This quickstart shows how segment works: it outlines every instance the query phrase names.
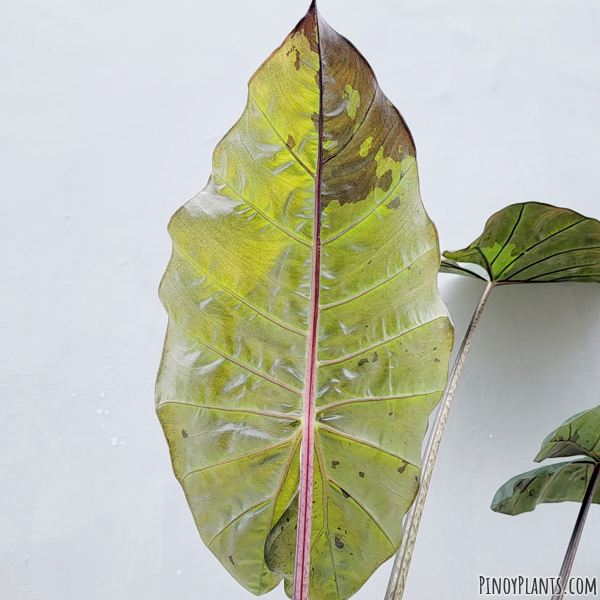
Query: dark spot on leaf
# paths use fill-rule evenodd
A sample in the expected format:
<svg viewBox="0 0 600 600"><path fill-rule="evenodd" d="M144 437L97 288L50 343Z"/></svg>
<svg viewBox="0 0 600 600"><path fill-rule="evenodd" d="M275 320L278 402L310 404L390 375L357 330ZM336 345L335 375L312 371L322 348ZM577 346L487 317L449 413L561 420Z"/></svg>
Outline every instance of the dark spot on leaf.
<svg viewBox="0 0 600 600"><path fill-rule="evenodd" d="M181 433L183 438L188 438L188 434L186 430L184 428Z"/></svg>
<svg viewBox="0 0 600 600"><path fill-rule="evenodd" d="M234 561L231 554L230 556L229 554L228 558L232 565L235 565Z"/></svg>
<svg viewBox="0 0 600 600"><path fill-rule="evenodd" d="M367 264L370 265L372 262L372 260L369 260Z"/></svg>
<svg viewBox="0 0 600 600"><path fill-rule="evenodd" d="M433 351L437 351L437 347L435 347L434 346Z"/></svg>
<svg viewBox="0 0 600 600"><path fill-rule="evenodd" d="M340 463L339 461L332 461L331 465L334 470Z"/></svg>
<svg viewBox="0 0 600 600"><path fill-rule="evenodd" d="M385 192L387 192L390 188L391 187L393 178L391 169L387 171L380 177L379 182L379 187Z"/></svg>
<svg viewBox="0 0 600 600"><path fill-rule="evenodd" d="M349 498L350 496L346 491L340 488L344 497L345 498Z"/></svg>
<svg viewBox="0 0 600 600"><path fill-rule="evenodd" d="M437 357L436 359L435 357L434 362L439 363L440 361Z"/></svg>
<svg viewBox="0 0 600 600"><path fill-rule="evenodd" d="M341 527L339 526L338 525L337 530L341 531Z"/></svg>
<svg viewBox="0 0 600 600"><path fill-rule="evenodd" d="M365 473L361 471L359 473L359 477L363 478L365 477Z"/></svg>
<svg viewBox="0 0 600 600"><path fill-rule="evenodd" d="M573 442L577 442L580 438L580 434L576 431L576 432L572 434L571 438Z"/></svg>
<svg viewBox="0 0 600 600"><path fill-rule="evenodd" d="M359 367L363 366L365 364L369 363L369 360L367 358L363 358L361 359L360 359L357 365Z"/></svg>
<svg viewBox="0 0 600 600"><path fill-rule="evenodd" d="M379 358L377 352L375 352L373 357L372 362L377 362Z"/></svg>
<svg viewBox="0 0 600 600"><path fill-rule="evenodd" d="M289 522L290 521L289 516L287 519L286 517L286 522Z"/></svg>
<svg viewBox="0 0 600 600"><path fill-rule="evenodd" d="M389 416L393 416L393 412L391 412L390 411Z"/></svg>
<svg viewBox="0 0 600 600"><path fill-rule="evenodd" d="M293 149L295 146L295 141L292 135L288 135L287 144L287 146L291 149Z"/></svg>
<svg viewBox="0 0 600 600"><path fill-rule="evenodd" d="M343 542L342 542L338 536L335 536L335 545L338 549L342 549L344 546Z"/></svg>
<svg viewBox="0 0 600 600"><path fill-rule="evenodd" d="M350 553L350 556L353 556L353 553Z"/></svg>
<svg viewBox="0 0 600 600"><path fill-rule="evenodd" d="M408 463L405 463L397 469L398 473L403 474L405 471L408 465Z"/></svg>
<svg viewBox="0 0 600 600"><path fill-rule="evenodd" d="M387 209L396 209L400 207L401 202L400 197L396 197L390 202L386 205Z"/></svg>
<svg viewBox="0 0 600 600"><path fill-rule="evenodd" d="M294 65L297 71L301 70L300 69L300 54L298 50L296 49L295 51L296 55L296 59Z"/></svg>

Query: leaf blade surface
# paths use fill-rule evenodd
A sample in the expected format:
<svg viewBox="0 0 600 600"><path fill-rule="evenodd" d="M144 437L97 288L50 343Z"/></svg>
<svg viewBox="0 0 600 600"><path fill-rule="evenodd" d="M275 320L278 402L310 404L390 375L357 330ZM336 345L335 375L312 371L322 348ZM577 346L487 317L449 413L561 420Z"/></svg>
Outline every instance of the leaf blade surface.
<svg viewBox="0 0 600 600"><path fill-rule="evenodd" d="M414 145L403 119L379 89L371 69L355 48L320 19L314 7L250 80L247 110L214 151L213 172L206 188L177 212L169 226L174 252L161 286L161 298L170 317L157 388L157 411L169 443L175 473L181 483L203 540L240 584L256 594L266 593L285 577L287 593L291 593L298 512L302 499L302 447L314 462L314 505L310 504L311 599L348 599L400 545L401 521L416 493L420 464L419 454L429 415L444 390L453 340L452 326L437 289L439 252L436 232L420 201ZM314 430L314 444L307 443L309 430Z"/></svg>
<svg viewBox="0 0 600 600"><path fill-rule="evenodd" d="M474 275L457 269L456 263L474 263L487 271L490 279L502 283L531 283L575 281L580 282L600 282L600 222L568 209L535 202L512 204L495 214L487 221L482 235L469 246L461 250L444 252L441 272ZM463 268L468 271L468 265Z"/></svg>
<svg viewBox="0 0 600 600"><path fill-rule="evenodd" d="M595 467L595 462L588 460L565 462L544 466L512 478L498 490L493 500L491 507L493 511L513 516L534 510L541 503L555 503L568 501L582 502ZM592 501L600 505L600 490L596 490Z"/></svg>
<svg viewBox="0 0 600 600"><path fill-rule="evenodd" d="M566 421L543 441L541 450L534 460L538 462L551 458L574 456L587 456L600 463L600 406L575 415Z"/></svg>

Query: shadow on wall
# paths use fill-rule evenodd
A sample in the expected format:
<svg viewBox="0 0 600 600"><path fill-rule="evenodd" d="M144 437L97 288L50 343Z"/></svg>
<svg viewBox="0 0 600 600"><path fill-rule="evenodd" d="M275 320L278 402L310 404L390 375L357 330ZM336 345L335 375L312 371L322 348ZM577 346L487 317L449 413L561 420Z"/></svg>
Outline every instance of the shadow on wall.
<svg viewBox="0 0 600 600"><path fill-rule="evenodd" d="M482 426L507 436L502 445L512 444L516 447L537 447L544 436L571 415L600 404L600 285L592 283L556 283L500 286L493 290L476 332L455 400L454 417L463 416L471 427ZM441 289L455 324L458 348L484 286L483 282L448 276L441 280ZM533 457L525 454L521 460L527 462Z"/></svg>

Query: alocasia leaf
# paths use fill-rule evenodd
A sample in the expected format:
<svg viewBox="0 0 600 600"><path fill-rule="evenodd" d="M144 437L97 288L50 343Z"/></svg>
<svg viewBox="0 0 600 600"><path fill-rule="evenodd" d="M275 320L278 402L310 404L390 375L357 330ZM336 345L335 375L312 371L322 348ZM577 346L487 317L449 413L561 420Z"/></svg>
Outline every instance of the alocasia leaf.
<svg viewBox="0 0 600 600"><path fill-rule="evenodd" d="M477 265L487 271L489 280L500 283L525 283L570 281L585 282L600 282L600 221L585 217L571 210L534 202L510 205L494 214L487 222L481 236L465 249L443 253L441 272L463 274L482 278L480 274L470 271L467 265L456 263L469 263Z"/></svg>
<svg viewBox="0 0 600 600"><path fill-rule="evenodd" d="M600 432L600 406L571 417L545 439L540 452L535 460L539 462L548 458L567 456L585 455L585 459L569 462L557 463L528 472L511 479L498 490L491 505L492 510L509 515L515 515L534 510L538 504L571 501L580 502L581 506L561 568L559 576L559 581L567 581L570 575L590 507L592 503L600 504L600 461L598 455ZM553 599L561 600L564 595L564 589L554 594Z"/></svg>
<svg viewBox="0 0 600 600"><path fill-rule="evenodd" d="M566 421L545 439L535 461L540 462L546 459L581 455L588 456L596 461L600 461L600 405L590 410L575 415Z"/></svg>
<svg viewBox="0 0 600 600"><path fill-rule="evenodd" d="M241 118L216 147L209 185L175 214L169 226L174 251L159 292L170 319L157 384L157 411L169 444L175 473L182 485L202 539L233 576L255 595L270 591L285 577L289 594L296 567L295 595L305 597L309 573L311 599L348 599L400 545L402 518L416 495L420 470L420 452L429 414L439 400L446 382L454 332L436 286L439 257L437 234L420 201L414 142L404 121L379 88L370 67L354 47L325 23L313 4L306 16L250 80L248 104Z"/></svg>
<svg viewBox="0 0 600 600"><path fill-rule="evenodd" d="M540 503L571 501L582 502L596 463L600 462L600 406L573 416L543 440L541 449L535 459L536 463L551 458L574 456L584 456L582 460L552 464L515 477L502 486L497 492L491 507L497 512L514 515L533 510ZM591 501L600 504L600 487Z"/></svg>
<svg viewBox="0 0 600 600"><path fill-rule="evenodd" d="M567 501L582 502L594 470L595 462L588 460L557 463L539 468L517 476L505 483L497 492L492 502L491 508L496 512L511 515L516 515L534 510L539 503L555 503ZM600 487L595 492L592 502L600 505Z"/></svg>

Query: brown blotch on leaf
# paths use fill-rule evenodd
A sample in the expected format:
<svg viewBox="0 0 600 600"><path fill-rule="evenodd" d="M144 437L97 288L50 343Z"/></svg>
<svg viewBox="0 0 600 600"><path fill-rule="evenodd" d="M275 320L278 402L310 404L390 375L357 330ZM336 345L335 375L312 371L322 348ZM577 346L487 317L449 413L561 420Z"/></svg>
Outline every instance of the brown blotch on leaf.
<svg viewBox="0 0 600 600"><path fill-rule="evenodd" d="M393 200L386 205L387 209L398 209L400 206L401 202L400 197L395 197Z"/></svg>
<svg viewBox="0 0 600 600"><path fill-rule="evenodd" d="M369 360L367 358L363 358L361 359L360 359L357 365L359 367L363 366L365 364L369 363Z"/></svg>
<svg viewBox="0 0 600 600"><path fill-rule="evenodd" d="M235 565L232 555L229 555L228 558L232 565Z"/></svg>
<svg viewBox="0 0 600 600"><path fill-rule="evenodd" d="M297 71L301 70L300 69L300 54L298 49L294 47L293 47L285 54L288 58L292 52L295 52L296 58L294 64L294 65Z"/></svg>
<svg viewBox="0 0 600 600"><path fill-rule="evenodd" d="M344 497L345 498L349 498L350 496L346 491L340 488L342 493Z"/></svg>
<svg viewBox="0 0 600 600"><path fill-rule="evenodd" d="M332 468L335 469L339 464L340 466L340 462L338 461L332 461L331 464Z"/></svg>
<svg viewBox="0 0 600 600"><path fill-rule="evenodd" d="M436 358L435 357L434 362L439 363L440 361L440 359Z"/></svg>
<svg viewBox="0 0 600 600"><path fill-rule="evenodd" d="M573 442L577 442L580 438L580 434L576 431L571 437L571 438Z"/></svg>
<svg viewBox="0 0 600 600"><path fill-rule="evenodd" d="M393 180L392 171L388 170L380 177L379 182L379 187L385 192L389 191Z"/></svg>
<svg viewBox="0 0 600 600"><path fill-rule="evenodd" d="M365 477L365 473L361 471L359 473L359 477L363 478Z"/></svg>
<svg viewBox="0 0 600 600"><path fill-rule="evenodd" d="M316 31L317 23L317 13L316 4L313 2L304 18L300 20L293 32L292 35L296 33L302 33L309 43L310 49L317 54L319 50Z"/></svg>
<svg viewBox="0 0 600 600"><path fill-rule="evenodd" d="M184 438L188 438L188 434L186 430L184 428L181 433L182 437Z"/></svg>
<svg viewBox="0 0 600 600"><path fill-rule="evenodd" d="M335 535L335 546L339 549L340 549L344 548L344 544L337 535L336 537Z"/></svg>
<svg viewBox="0 0 600 600"><path fill-rule="evenodd" d="M403 474L407 468L408 464L409 463L404 463L402 466L398 467L397 472L401 474Z"/></svg>
<svg viewBox="0 0 600 600"><path fill-rule="evenodd" d="M374 356L373 357L372 362L377 362L379 358L377 352L374 352Z"/></svg>
<svg viewBox="0 0 600 600"><path fill-rule="evenodd" d="M292 135L288 135L287 144L288 148L293 149L295 146L295 141Z"/></svg>

